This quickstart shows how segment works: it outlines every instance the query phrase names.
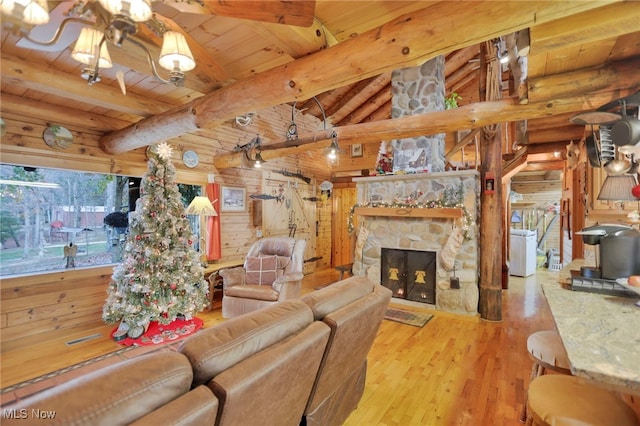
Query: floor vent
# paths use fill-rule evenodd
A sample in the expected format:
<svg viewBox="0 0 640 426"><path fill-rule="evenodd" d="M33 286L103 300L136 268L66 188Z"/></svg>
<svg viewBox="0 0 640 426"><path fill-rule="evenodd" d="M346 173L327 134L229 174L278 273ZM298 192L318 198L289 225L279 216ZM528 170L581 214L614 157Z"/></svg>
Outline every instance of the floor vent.
<svg viewBox="0 0 640 426"><path fill-rule="evenodd" d="M82 337L77 339L71 340L65 343L67 346L71 346L80 343L96 339L102 337L102 334L98 333L91 335Z"/></svg>

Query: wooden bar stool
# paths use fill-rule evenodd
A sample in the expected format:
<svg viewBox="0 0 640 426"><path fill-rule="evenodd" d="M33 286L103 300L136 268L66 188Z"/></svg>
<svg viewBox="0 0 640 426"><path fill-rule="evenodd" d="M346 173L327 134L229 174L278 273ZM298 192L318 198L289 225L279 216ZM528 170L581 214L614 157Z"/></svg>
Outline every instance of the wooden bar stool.
<svg viewBox="0 0 640 426"><path fill-rule="evenodd" d="M544 374L548 370L561 374L571 375L569 360L564 346L558 333L551 330L545 330L532 333L527 340L527 349L533 362L530 378L530 383L538 377ZM524 406L520 421L525 422L527 418L527 397L525 396Z"/></svg>
<svg viewBox="0 0 640 426"><path fill-rule="evenodd" d="M639 421L633 409L623 401L621 397L615 392L583 381L575 376L559 375L551 375L540 376L530 383L528 393L526 426L590 425L595 426L637 426Z"/></svg>

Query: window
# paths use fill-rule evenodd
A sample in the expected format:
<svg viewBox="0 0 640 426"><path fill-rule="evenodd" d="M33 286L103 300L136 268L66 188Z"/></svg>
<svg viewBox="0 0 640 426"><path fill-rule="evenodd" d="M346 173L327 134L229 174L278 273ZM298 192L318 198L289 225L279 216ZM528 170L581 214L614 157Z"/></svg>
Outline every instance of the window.
<svg viewBox="0 0 640 426"><path fill-rule="evenodd" d="M88 267L116 263L121 260L128 229L128 213L135 209L135 202L139 196L140 178L0 164L0 277L58 270L73 267ZM197 195L201 194L201 187L179 184L185 207ZM190 218L195 234L199 235L200 222L197 217Z"/></svg>

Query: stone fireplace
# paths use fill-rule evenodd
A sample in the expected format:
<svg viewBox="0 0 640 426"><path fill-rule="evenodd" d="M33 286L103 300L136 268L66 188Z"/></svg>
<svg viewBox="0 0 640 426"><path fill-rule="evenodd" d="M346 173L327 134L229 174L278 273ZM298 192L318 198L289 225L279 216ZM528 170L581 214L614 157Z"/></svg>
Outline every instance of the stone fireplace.
<svg viewBox="0 0 640 426"><path fill-rule="evenodd" d="M409 279L412 288L403 287L402 294L414 289L417 296L399 302L410 304L418 303L435 309L456 313L474 315L478 314L478 285L479 263L477 227L480 186L479 171L463 171L391 175L354 178L358 194L357 205L354 209L354 229L357 239L353 271L355 275L365 275L376 282L389 283L396 273L400 276L400 271L390 271L390 264L383 265L382 252L389 250L404 250L418 257L421 268L404 271L412 275ZM454 254L443 261L443 254L451 251L451 236L459 231L466 236L453 250ZM429 256L433 256L434 272L426 272ZM460 285L452 285L451 278L455 276ZM431 279L433 283L432 291L428 288L427 279ZM392 288L396 297L400 287ZM454 265L449 269L444 266L448 263Z"/></svg>

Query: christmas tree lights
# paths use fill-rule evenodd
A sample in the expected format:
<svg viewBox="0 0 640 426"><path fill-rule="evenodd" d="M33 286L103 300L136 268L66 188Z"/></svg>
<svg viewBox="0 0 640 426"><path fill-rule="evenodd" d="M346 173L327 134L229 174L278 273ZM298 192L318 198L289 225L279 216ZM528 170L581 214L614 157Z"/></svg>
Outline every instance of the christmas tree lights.
<svg viewBox="0 0 640 426"><path fill-rule="evenodd" d="M208 285L204 279L204 268L194 247L195 238L188 221L175 178L175 168L171 161L171 147L163 142L149 150L148 170L142 179L140 192L142 197L136 202L136 210L130 214L129 232L125 246L123 261L116 266L107 290L108 296L103 309L103 320L109 324L120 322L123 327L129 330L145 329L152 320L164 324L169 324L179 316L184 316L187 320L207 306Z"/></svg>

